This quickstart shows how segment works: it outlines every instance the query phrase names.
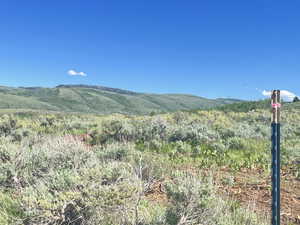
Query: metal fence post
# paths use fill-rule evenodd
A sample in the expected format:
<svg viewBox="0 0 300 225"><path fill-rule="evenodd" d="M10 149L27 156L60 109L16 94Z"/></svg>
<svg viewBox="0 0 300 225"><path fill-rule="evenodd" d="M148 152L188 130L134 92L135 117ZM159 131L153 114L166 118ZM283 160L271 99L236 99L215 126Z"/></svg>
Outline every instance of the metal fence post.
<svg viewBox="0 0 300 225"><path fill-rule="evenodd" d="M272 122L271 127L272 125L272 225L280 225L280 113L281 103L280 94L280 90L274 90L271 97L272 101Z"/></svg>

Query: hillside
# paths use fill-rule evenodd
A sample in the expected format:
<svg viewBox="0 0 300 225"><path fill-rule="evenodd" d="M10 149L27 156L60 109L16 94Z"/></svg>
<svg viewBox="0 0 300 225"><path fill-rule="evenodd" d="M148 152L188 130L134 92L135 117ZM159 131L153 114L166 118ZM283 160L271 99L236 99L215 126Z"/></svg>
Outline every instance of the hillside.
<svg viewBox="0 0 300 225"><path fill-rule="evenodd" d="M114 113L137 114L148 114L151 112L169 112L181 110L206 109L236 102L240 100L228 99L208 99L192 95L178 94L154 94L140 93L119 89L99 86L77 85L60 85L54 88L32 87L22 87L16 88L0 86L0 109L24 109L45 110L71 112L98 113L105 114Z"/></svg>

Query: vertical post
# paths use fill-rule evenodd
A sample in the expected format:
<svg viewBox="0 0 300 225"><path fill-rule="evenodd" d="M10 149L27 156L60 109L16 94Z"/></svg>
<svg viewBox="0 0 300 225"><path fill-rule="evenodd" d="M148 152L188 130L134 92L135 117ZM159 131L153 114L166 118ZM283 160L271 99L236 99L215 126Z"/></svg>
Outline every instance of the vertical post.
<svg viewBox="0 0 300 225"><path fill-rule="evenodd" d="M280 225L280 106L281 108L280 90L274 90L272 93L271 99L272 107L272 122L271 127L272 125L272 225Z"/></svg>

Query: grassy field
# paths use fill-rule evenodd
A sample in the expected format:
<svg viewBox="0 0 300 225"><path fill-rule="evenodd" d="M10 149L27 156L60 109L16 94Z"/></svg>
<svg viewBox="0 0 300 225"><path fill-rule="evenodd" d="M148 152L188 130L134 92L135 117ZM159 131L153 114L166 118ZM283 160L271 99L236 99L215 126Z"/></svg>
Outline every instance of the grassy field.
<svg viewBox="0 0 300 225"><path fill-rule="evenodd" d="M257 109L247 112L235 112L227 110L219 110L167 113L160 115L147 116L74 114L27 111L4 110L0 115L0 224L27 225L39 224L56 225L102 225L157 225L161 224L178 225L204 224L209 225L257 225L270 224L270 111L262 109ZM290 107L282 115L282 162L283 206L282 223L287 225L300 224L300 122L300 110Z"/></svg>

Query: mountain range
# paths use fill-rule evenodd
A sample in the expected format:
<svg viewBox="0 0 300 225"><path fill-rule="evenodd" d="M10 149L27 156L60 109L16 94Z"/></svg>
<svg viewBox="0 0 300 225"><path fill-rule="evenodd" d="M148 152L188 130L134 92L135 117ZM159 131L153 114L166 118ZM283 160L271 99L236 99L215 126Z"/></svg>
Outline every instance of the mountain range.
<svg viewBox="0 0 300 225"><path fill-rule="evenodd" d="M60 85L53 88L35 87L12 87L0 86L0 109L25 109L68 112L98 113L101 114L120 113L127 114L148 114L152 112L171 112L179 110L184 110L207 109L233 103L241 102L240 100L223 98L215 99L209 99L192 95L184 94L153 94L136 92L115 88L101 86L85 85Z"/></svg>

